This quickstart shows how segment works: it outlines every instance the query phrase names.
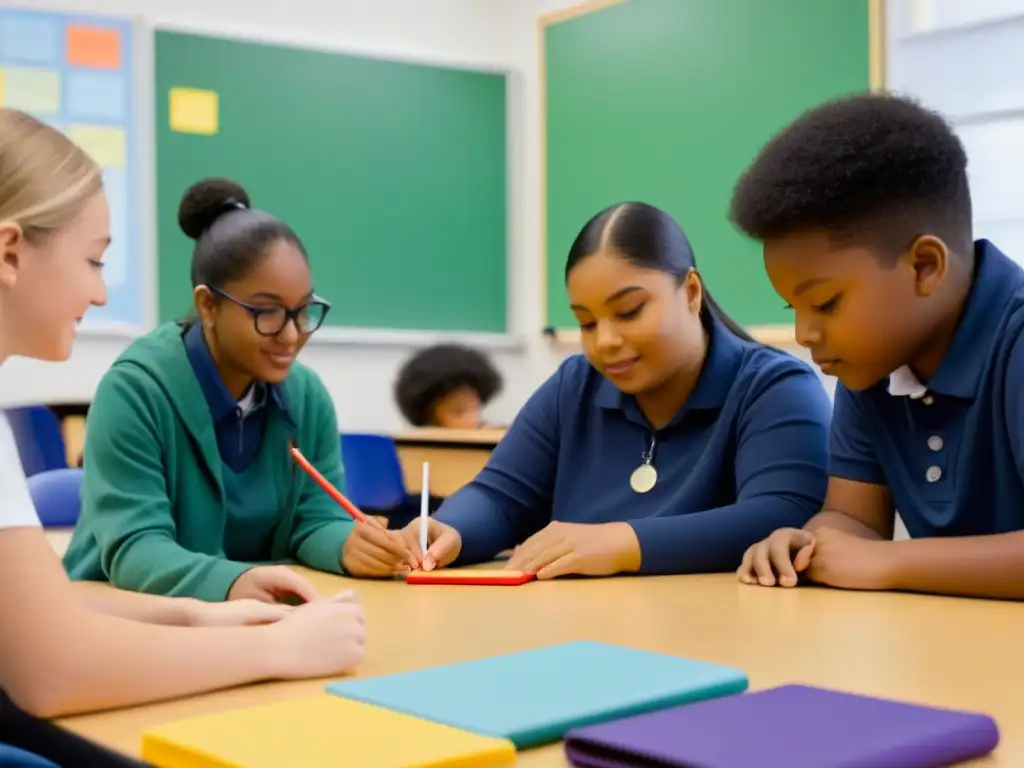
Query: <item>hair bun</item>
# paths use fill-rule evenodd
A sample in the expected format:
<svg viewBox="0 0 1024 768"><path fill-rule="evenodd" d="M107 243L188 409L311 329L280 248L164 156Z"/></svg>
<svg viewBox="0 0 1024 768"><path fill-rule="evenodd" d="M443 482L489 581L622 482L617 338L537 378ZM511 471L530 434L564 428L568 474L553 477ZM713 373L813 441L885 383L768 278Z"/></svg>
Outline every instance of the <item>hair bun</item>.
<svg viewBox="0 0 1024 768"><path fill-rule="evenodd" d="M233 209L250 207L250 199L244 188L232 180L224 178L206 178L195 183L186 190L179 205L178 222L181 229L189 238L196 240L215 223L218 218Z"/></svg>

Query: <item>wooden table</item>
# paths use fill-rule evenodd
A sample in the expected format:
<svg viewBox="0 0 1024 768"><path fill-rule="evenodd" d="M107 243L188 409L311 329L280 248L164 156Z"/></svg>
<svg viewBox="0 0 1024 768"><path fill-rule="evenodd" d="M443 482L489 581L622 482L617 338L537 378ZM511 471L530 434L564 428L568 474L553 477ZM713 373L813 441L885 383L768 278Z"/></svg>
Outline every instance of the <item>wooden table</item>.
<svg viewBox="0 0 1024 768"><path fill-rule="evenodd" d="M417 494L421 491L422 468L423 462L430 462L430 482L432 495L442 497L449 496L474 478L485 465L495 445L504 435L505 429L458 430L435 428L421 428L393 435L405 478L406 489L410 493Z"/></svg>
<svg viewBox="0 0 1024 768"><path fill-rule="evenodd" d="M797 681L931 704L985 711L997 718L1003 740L994 757L970 765L1024 767L1024 696L1018 683L1024 676L1024 657L1019 648L1024 631L1024 606L1016 603L802 588L793 591L737 585L732 575L571 580L529 584L518 588L414 587L398 582L353 582L320 573L309 575L325 595L353 585L364 601L371 636L361 676L372 676L473 659L579 639L600 640L737 666L749 673L751 690ZM65 719L60 724L89 738L130 754L137 754L142 731L152 726L183 717L322 692L325 680L254 685L173 702ZM528 768L567 766L560 744L524 752L516 765Z"/></svg>

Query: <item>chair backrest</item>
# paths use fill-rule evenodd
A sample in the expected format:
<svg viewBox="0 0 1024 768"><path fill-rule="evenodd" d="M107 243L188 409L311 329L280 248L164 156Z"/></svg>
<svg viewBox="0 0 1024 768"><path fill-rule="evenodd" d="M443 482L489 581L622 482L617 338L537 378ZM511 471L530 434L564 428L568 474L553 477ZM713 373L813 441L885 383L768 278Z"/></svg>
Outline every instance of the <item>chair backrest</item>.
<svg viewBox="0 0 1024 768"><path fill-rule="evenodd" d="M36 754L5 743L0 743L0 765L4 768L59 768L55 763Z"/></svg>
<svg viewBox="0 0 1024 768"><path fill-rule="evenodd" d="M30 406L17 408L4 409L16 441L25 474L30 477L38 473L67 467L66 449L59 421L55 413L47 406Z"/></svg>
<svg viewBox="0 0 1024 768"><path fill-rule="evenodd" d="M402 504L406 498L405 480L395 444L390 436L370 434L342 434L341 439L341 452L345 473L345 492L349 499L358 506L373 510L390 510Z"/></svg>
<svg viewBox="0 0 1024 768"><path fill-rule="evenodd" d="M64 468L35 474L28 478L29 491L38 515L44 527L72 527L76 524L81 507L80 492L85 471L77 468Z"/></svg>

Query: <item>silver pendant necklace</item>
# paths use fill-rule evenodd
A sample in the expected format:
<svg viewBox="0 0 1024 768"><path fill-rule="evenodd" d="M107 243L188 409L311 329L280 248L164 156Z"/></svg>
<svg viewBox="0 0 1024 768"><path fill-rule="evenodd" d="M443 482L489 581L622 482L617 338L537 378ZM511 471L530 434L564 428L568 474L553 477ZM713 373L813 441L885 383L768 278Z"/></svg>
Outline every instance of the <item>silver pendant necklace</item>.
<svg viewBox="0 0 1024 768"><path fill-rule="evenodd" d="M652 435L650 448L642 454L643 463L634 470L630 477L630 486L635 492L643 494L648 492L654 488L658 478L658 474L652 463L654 450L656 443L656 435Z"/></svg>

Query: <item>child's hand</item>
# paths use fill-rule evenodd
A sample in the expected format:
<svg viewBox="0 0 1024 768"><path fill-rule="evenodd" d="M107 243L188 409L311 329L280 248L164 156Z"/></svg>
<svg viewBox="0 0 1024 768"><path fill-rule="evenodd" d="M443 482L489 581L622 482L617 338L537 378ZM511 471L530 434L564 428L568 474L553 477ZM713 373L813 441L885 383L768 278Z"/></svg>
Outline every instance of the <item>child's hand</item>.
<svg viewBox="0 0 1024 768"><path fill-rule="evenodd" d="M794 528L783 528L775 531L767 538L753 545L746 550L737 573L738 578L742 583L755 585L793 587L798 583L798 572L805 570L808 565L815 535L806 530Z"/></svg>
<svg viewBox="0 0 1024 768"><path fill-rule="evenodd" d="M343 567L348 574L359 577L388 577L398 573L403 573L418 567L418 562L402 536L397 532L390 532L382 527L369 523L357 523L346 540L341 553Z"/></svg>
<svg viewBox="0 0 1024 768"><path fill-rule="evenodd" d="M737 573L740 581L749 584L790 587L797 586L799 574L805 574L809 580L820 584L847 589L882 590L891 588L892 565L891 561L892 541L865 538L823 526L813 533L800 529L785 528L776 531L765 540L749 548Z"/></svg>
<svg viewBox="0 0 1024 768"><path fill-rule="evenodd" d="M570 574L601 576L638 570L640 566L640 549L637 537L631 526L625 523L583 524L552 522L517 547L507 565L507 569L535 573L538 579L547 579Z"/></svg>
<svg viewBox="0 0 1024 768"><path fill-rule="evenodd" d="M365 652L366 628L363 610L350 591L326 600L322 599L294 608L291 614L266 630L274 634L275 677L294 678L320 677L350 673L361 661Z"/></svg>
<svg viewBox="0 0 1024 768"><path fill-rule="evenodd" d="M268 603L289 602L310 602L318 599L319 595L317 591L309 581L299 574L286 566L256 566L243 573L232 586L228 595L228 600L252 599Z"/></svg>
<svg viewBox="0 0 1024 768"><path fill-rule="evenodd" d="M295 609L291 606L279 603L272 603L251 599L238 599L219 603L213 603L197 600L190 606L189 625L206 627L221 626L242 626L274 623L286 617Z"/></svg>
<svg viewBox="0 0 1024 768"><path fill-rule="evenodd" d="M460 534L453 528L437 521L432 518L428 518L428 551L423 554L420 543L420 536L421 520L417 518L405 527L401 533L407 545L416 559L416 567L428 571L447 566L456 559L461 550L462 543Z"/></svg>
<svg viewBox="0 0 1024 768"><path fill-rule="evenodd" d="M894 568L892 560L894 546L891 540L864 538L831 528L819 528L810 544L798 553L794 559L794 566L798 572L805 572L810 581L838 588L862 590L886 590L895 588L892 577Z"/></svg>

